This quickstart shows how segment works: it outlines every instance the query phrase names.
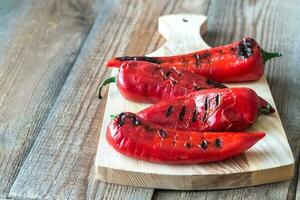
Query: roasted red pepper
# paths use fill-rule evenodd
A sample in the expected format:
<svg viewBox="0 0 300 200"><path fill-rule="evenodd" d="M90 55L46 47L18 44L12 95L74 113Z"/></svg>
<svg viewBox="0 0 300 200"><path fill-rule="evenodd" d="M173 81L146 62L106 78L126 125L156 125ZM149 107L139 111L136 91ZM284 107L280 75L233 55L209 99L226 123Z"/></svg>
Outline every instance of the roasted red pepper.
<svg viewBox="0 0 300 200"><path fill-rule="evenodd" d="M238 82L258 80L264 74L264 64L268 59L281 56L281 53L269 53L260 48L256 41L251 38L244 38L244 39L227 45L199 51L187 54L173 56L157 57L138 56L134 57L127 56L115 58L108 61L105 65L112 67L120 67L123 62L131 60L138 61L145 61L158 64L162 67L168 67L172 66L178 69L182 69L200 74L218 82Z"/></svg>
<svg viewBox="0 0 300 200"><path fill-rule="evenodd" d="M175 98L155 104L139 112L137 115L146 120L159 125L170 128L182 130L197 131L242 131L249 127L256 122L260 112L259 98L253 90L248 88L227 88L225 89L215 89L203 90L188 94L188 95Z"/></svg>
<svg viewBox="0 0 300 200"><path fill-rule="evenodd" d="M260 132L254 133L249 133L241 132L237 133L223 132L224 133L180 131L166 128L148 122L131 113L122 113L114 119L107 128L107 140L112 147L119 152L128 156L148 161L154 162L174 164L193 164L204 163L223 160L239 155L251 147L262 138L266 135Z"/></svg>
<svg viewBox="0 0 300 200"><path fill-rule="evenodd" d="M163 68L156 64L145 62L140 62L131 61L127 62L124 62L120 68L120 71L117 77L110 78L103 82L99 91L99 98L102 98L101 93L101 89L103 86L112 82L116 82L120 92L126 99L137 102L152 103L156 103L163 100L166 100L187 94L198 90L214 88L226 88L226 86L220 83L211 80L201 75L182 70L177 70L172 67L165 67ZM260 103L262 110L266 113L271 113L275 112L271 105L264 100L260 98Z"/></svg>

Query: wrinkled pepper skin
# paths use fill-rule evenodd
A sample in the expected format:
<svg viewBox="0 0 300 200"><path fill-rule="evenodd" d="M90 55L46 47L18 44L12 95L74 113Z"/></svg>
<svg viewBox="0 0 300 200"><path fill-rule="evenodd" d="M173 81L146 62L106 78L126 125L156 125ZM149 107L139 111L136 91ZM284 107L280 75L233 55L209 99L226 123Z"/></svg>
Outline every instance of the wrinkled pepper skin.
<svg viewBox="0 0 300 200"><path fill-rule="evenodd" d="M224 88L227 86L213 81L203 76L186 71L178 71L172 67L168 67L162 68L158 65L153 64L145 62L127 62L122 65L117 79L117 85L120 92L126 99L137 102L150 103L155 103L172 98L180 96L185 95L191 92L203 89L216 88Z"/></svg>
<svg viewBox="0 0 300 200"><path fill-rule="evenodd" d="M113 58L105 64L110 67L120 67L123 62L131 60L138 61L145 61L158 64L162 67L168 67L172 66L179 70L183 69L192 72L200 74L215 81L224 83L227 82L237 82L252 81L260 79L264 72L264 63L271 58L281 56L279 53L270 53L262 50L254 39L246 37L242 40L227 45L199 51L187 54L177 55L173 56L155 57L140 56L132 57L128 56Z"/></svg>
<svg viewBox="0 0 300 200"><path fill-rule="evenodd" d="M260 112L259 98L253 90L248 88L227 88L225 89L214 89L198 91L190 94L155 104L139 112L138 116L148 121L165 127L188 131L242 131L248 128L255 123Z"/></svg>
<svg viewBox="0 0 300 200"><path fill-rule="evenodd" d="M204 132L180 131L178 130L165 128L161 126L150 123L140 118L132 113L122 113L115 118L114 118L108 127L106 135L108 143L117 151L127 156L147 161L154 162L172 164L195 164L211 162L225 160L241 154L252 146L265 136L265 134L260 132L247 133L245 132L232 133L228 132L217 133L211 132Z"/></svg>
<svg viewBox="0 0 300 200"><path fill-rule="evenodd" d="M226 86L220 83L211 80L201 75L182 70L177 70L172 67L165 67L163 68L156 64L145 62L128 61L123 63L116 78L110 81L117 81L117 86L122 96L131 101L145 103L157 103L163 100L168 100L179 96L183 96L195 91L206 89L219 88L226 88ZM271 105L260 97L260 102L262 110L266 114L275 112ZM101 89L105 84L101 85L99 94L99 98L102 98L101 93Z"/></svg>

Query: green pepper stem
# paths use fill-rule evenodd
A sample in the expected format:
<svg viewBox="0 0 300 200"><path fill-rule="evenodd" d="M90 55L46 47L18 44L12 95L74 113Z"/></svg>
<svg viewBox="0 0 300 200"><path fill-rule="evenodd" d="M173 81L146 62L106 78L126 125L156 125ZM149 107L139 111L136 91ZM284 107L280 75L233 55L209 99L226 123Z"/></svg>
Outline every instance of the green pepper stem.
<svg viewBox="0 0 300 200"><path fill-rule="evenodd" d="M266 107L261 107L260 109L260 113L264 114L268 114L272 112L271 111L272 108L270 104L267 104Z"/></svg>
<svg viewBox="0 0 300 200"><path fill-rule="evenodd" d="M282 54L281 53L269 52L265 51L262 49L261 48L261 53L263 57L263 61L264 63L268 60L273 58L282 56Z"/></svg>
<svg viewBox="0 0 300 200"><path fill-rule="evenodd" d="M112 77L111 77L103 81L99 88L98 98L101 99L102 99L102 97L101 92L103 87L108 84L112 83L116 83L117 82L116 77L116 76Z"/></svg>
<svg viewBox="0 0 300 200"><path fill-rule="evenodd" d="M117 117L119 115L110 115L110 118L113 119Z"/></svg>

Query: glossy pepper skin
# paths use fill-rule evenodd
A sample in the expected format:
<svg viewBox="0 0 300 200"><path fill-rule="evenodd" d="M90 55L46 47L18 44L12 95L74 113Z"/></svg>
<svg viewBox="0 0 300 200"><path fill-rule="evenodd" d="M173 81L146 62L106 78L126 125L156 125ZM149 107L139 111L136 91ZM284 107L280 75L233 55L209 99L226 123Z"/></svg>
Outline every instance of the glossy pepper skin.
<svg viewBox="0 0 300 200"><path fill-rule="evenodd" d="M196 164L224 160L239 155L248 149L265 136L265 134L260 132L247 133L243 132L236 133L224 132L220 133L208 132L196 132L188 131L188 132L165 128L161 126L153 124L142 119L132 113L122 113L115 118L114 118L108 127L106 135L108 143L117 151L127 156L152 162L172 164Z"/></svg>
<svg viewBox="0 0 300 200"><path fill-rule="evenodd" d="M256 93L252 89L246 88L228 88L224 89L214 89L198 91L190 94L155 104L139 112L138 116L152 123L166 127L180 130L191 131L242 131L248 128L255 123L260 113L260 108L259 99Z"/></svg>
<svg viewBox="0 0 300 200"><path fill-rule="evenodd" d="M123 62L128 60L141 61L145 61L158 64L162 67L168 67L172 66L179 70L181 69L200 74L208 78L218 82L240 82L257 80L264 74L264 63L271 58L281 56L279 53L270 53L262 50L254 39L247 37L242 40L227 45L199 51L187 54L159 57L150 57L142 56L132 57L128 56L113 58L105 64L110 67L120 67Z"/></svg>
<svg viewBox="0 0 300 200"><path fill-rule="evenodd" d="M149 103L155 103L177 97L186 95L192 92L205 89L220 88L226 88L226 86L220 83L211 80L201 75L183 70L178 70L172 67L160 67L160 65L147 62L128 61L123 63L120 68L120 70L116 78L111 78L104 81L100 88L99 97L101 100L101 88L105 85L111 82L117 82L117 86L121 94L128 100L136 102ZM261 98L260 99L260 103L263 110L266 114L275 112L275 111L270 104Z"/></svg>

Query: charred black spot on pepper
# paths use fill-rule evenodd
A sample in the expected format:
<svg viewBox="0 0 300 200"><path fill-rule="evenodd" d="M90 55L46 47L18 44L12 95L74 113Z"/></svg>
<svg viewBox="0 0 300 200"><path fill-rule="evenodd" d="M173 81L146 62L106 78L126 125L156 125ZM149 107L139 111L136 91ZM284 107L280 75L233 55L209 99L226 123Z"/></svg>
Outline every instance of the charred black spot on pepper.
<svg viewBox="0 0 300 200"><path fill-rule="evenodd" d="M202 58L207 58L211 56L211 53L208 51L206 51L202 56Z"/></svg>
<svg viewBox="0 0 300 200"><path fill-rule="evenodd" d="M223 53L223 50L218 50L219 53Z"/></svg>
<svg viewBox="0 0 300 200"><path fill-rule="evenodd" d="M179 114L179 120L182 121L184 117L186 110L186 106L183 106Z"/></svg>
<svg viewBox="0 0 300 200"><path fill-rule="evenodd" d="M217 94L215 99L216 103L216 107L218 107L220 104L220 96L221 95Z"/></svg>
<svg viewBox="0 0 300 200"><path fill-rule="evenodd" d="M187 142L183 145L187 148L192 148L192 143L188 142Z"/></svg>
<svg viewBox="0 0 300 200"><path fill-rule="evenodd" d="M209 105L209 99L208 98L210 97L206 96L205 100L205 104L204 105L205 111L208 111Z"/></svg>
<svg viewBox="0 0 300 200"><path fill-rule="evenodd" d="M162 129L160 129L159 132L158 132L161 138L166 138L167 137L167 133L166 130Z"/></svg>
<svg viewBox="0 0 300 200"><path fill-rule="evenodd" d="M237 50L237 54L240 58L245 59L251 56L253 53L254 40L249 38L246 38L242 40L238 45Z"/></svg>
<svg viewBox="0 0 300 200"><path fill-rule="evenodd" d="M203 140L199 146L200 146L200 148L204 150L205 149L208 147L208 143L204 138Z"/></svg>
<svg viewBox="0 0 300 200"><path fill-rule="evenodd" d="M196 85L194 86L194 90L199 91L197 90L201 90L201 87Z"/></svg>
<svg viewBox="0 0 300 200"><path fill-rule="evenodd" d="M153 131L154 130L151 126L147 125L145 125L144 128L146 131Z"/></svg>
<svg viewBox="0 0 300 200"><path fill-rule="evenodd" d="M207 79L206 83L209 85L213 85L217 88L227 88L224 84L214 81L210 79Z"/></svg>
<svg viewBox="0 0 300 200"><path fill-rule="evenodd" d="M174 106L169 106L166 112L166 117L167 117L172 113L173 107Z"/></svg>
<svg viewBox="0 0 300 200"><path fill-rule="evenodd" d="M196 107L193 113L192 120L192 122L196 122L197 120L197 109Z"/></svg>
<svg viewBox="0 0 300 200"><path fill-rule="evenodd" d="M154 57L140 56L130 57L132 56L125 56L116 58L117 59L120 61L145 61L158 64L162 63L158 60L158 59Z"/></svg>
<svg viewBox="0 0 300 200"><path fill-rule="evenodd" d="M171 73L171 71L169 71L164 75L167 77L169 77Z"/></svg>
<svg viewBox="0 0 300 200"><path fill-rule="evenodd" d="M120 113L118 119L118 125L121 127L124 123L124 118L126 117L126 113Z"/></svg>
<svg viewBox="0 0 300 200"><path fill-rule="evenodd" d="M137 120L136 116L132 116L131 119L133 124L136 125L140 125L140 123L138 119Z"/></svg>
<svg viewBox="0 0 300 200"><path fill-rule="evenodd" d="M201 59L199 55L197 54L194 55L195 60L195 64L197 68L198 68L201 63L201 60L199 59Z"/></svg>
<svg viewBox="0 0 300 200"><path fill-rule="evenodd" d="M222 147L222 140L218 138L215 140L215 146L218 147Z"/></svg>

